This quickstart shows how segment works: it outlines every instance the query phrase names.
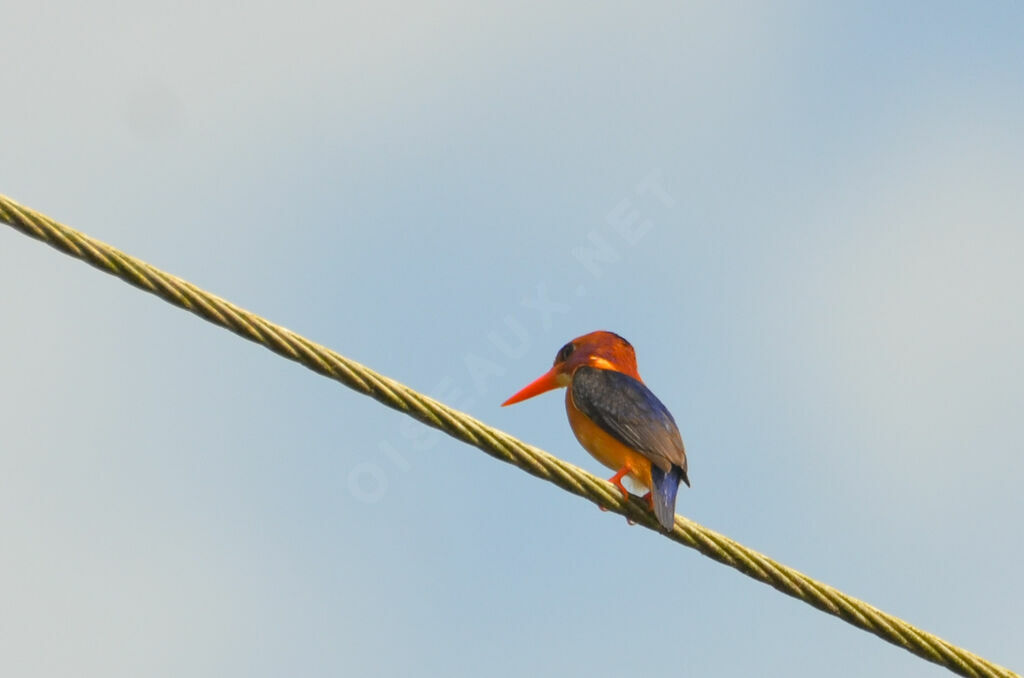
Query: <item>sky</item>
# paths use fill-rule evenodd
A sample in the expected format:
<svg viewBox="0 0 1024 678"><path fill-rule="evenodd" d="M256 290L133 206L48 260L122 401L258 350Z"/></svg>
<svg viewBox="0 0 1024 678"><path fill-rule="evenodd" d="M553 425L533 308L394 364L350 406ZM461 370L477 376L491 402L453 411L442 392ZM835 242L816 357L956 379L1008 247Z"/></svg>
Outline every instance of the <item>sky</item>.
<svg viewBox="0 0 1024 678"><path fill-rule="evenodd" d="M249 3L1 3L5 29L0 46L0 192L604 477L611 475L577 445L557 393L501 409L500 402L547 369L565 341L598 328L617 332L634 343L643 379L675 415L688 448L692 488L680 491L679 513L995 662L1024 671L1022 476L1024 472L1024 197L1024 6L1012 3L546 3ZM641 675L940 676L946 671L421 425L5 227L0 231L0 674L32 676Z"/></svg>

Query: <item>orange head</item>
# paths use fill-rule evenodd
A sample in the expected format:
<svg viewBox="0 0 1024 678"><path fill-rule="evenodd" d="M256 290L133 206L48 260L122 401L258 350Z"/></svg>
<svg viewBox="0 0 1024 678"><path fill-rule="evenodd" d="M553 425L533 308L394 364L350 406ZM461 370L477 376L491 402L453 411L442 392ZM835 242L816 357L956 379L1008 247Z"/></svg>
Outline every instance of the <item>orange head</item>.
<svg viewBox="0 0 1024 678"><path fill-rule="evenodd" d="M606 331L595 331L572 340L560 349L550 370L505 401L502 406L514 404L556 388L568 386L576 369L584 365L622 372L639 380L634 350L629 342L617 334Z"/></svg>

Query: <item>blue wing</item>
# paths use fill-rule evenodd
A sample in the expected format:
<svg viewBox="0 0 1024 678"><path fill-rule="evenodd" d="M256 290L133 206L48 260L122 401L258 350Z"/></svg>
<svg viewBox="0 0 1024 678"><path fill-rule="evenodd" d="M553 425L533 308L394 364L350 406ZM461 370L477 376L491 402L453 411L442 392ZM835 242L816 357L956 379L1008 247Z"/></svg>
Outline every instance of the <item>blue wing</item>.
<svg viewBox="0 0 1024 678"><path fill-rule="evenodd" d="M675 478L677 486L680 479L689 486L685 449L674 418L656 396L640 381L624 373L582 365L574 372L571 387L572 400L576 407L605 431L624 444L644 454L661 473L656 475L652 469L652 480Z"/></svg>

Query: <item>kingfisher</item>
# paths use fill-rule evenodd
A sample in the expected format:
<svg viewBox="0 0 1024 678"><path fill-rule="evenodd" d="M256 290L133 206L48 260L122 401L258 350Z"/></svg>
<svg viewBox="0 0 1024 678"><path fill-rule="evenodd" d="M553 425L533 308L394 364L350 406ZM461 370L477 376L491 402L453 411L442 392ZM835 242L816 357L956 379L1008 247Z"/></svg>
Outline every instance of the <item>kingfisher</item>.
<svg viewBox="0 0 1024 678"><path fill-rule="evenodd" d="M676 497L681 481L689 485L685 448L677 426L670 412L642 381L637 370L635 351L627 340L613 332L595 331L572 340L558 351L552 368L501 404L507 406L560 387L567 387L565 403L570 425L578 441L597 461L616 472L609 480L628 498L630 494L621 481L627 477L650 491L644 495L663 529L670 531L674 526Z"/></svg>

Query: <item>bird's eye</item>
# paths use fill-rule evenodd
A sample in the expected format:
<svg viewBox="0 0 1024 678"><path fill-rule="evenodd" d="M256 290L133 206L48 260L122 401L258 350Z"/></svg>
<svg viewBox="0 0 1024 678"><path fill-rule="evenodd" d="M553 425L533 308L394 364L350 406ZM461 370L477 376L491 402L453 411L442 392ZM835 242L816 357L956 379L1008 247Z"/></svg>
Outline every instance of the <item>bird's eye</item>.
<svg viewBox="0 0 1024 678"><path fill-rule="evenodd" d="M568 359L575 349L575 346L570 342L563 346L556 355L555 364L561 363Z"/></svg>

